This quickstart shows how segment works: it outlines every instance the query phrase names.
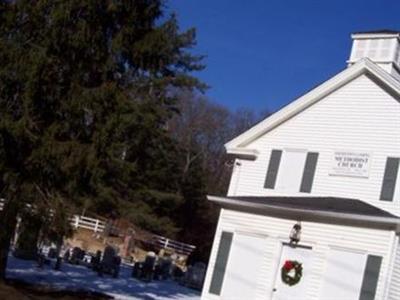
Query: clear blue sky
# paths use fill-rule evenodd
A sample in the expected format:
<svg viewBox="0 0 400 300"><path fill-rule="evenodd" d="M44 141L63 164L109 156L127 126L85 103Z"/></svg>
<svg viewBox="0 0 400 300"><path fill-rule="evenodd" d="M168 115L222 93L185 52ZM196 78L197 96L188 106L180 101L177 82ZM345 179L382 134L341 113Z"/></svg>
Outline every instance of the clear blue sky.
<svg viewBox="0 0 400 300"><path fill-rule="evenodd" d="M197 45L195 51L206 55L206 69L196 75L212 87L207 92L207 96L213 100L234 109L241 107L248 107L253 109L274 111L298 97L317 84L324 81L345 67L350 51L351 44L350 33L357 31L380 29L391 29L400 30L400 0L236 0L170 0L167 4L170 11L176 11L182 29L197 27Z"/></svg>

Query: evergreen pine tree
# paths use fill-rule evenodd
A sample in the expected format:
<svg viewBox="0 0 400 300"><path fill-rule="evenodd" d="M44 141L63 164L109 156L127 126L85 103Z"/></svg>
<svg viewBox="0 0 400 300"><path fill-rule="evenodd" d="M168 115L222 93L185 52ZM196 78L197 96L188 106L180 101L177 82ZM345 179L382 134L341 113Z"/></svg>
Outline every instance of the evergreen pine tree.
<svg viewBox="0 0 400 300"><path fill-rule="evenodd" d="M59 209L91 208L103 213L109 213L124 203L143 210L144 222L147 226L164 214L165 219L160 226L170 225L172 231L176 229L168 218L173 214L173 206L181 201L176 191L180 180L174 176L177 150L166 133L165 124L174 112L175 103L170 90L182 87L196 89L205 88L190 72L202 69L201 58L190 54L195 38L194 29L180 33L175 16L163 16L164 1L158 0L75 0L65 1L43 0L23 0L9 1L1 0L0 7L0 164L2 195L6 200L0 225L0 278L4 278L10 239L14 229L17 212L28 202L41 211ZM159 202L166 199L173 205L166 211L157 211L145 201Z"/></svg>

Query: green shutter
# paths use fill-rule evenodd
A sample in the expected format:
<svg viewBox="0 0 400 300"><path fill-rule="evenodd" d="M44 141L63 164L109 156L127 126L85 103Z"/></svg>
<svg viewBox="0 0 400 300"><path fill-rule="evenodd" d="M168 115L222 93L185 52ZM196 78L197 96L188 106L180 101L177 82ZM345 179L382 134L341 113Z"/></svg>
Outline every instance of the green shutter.
<svg viewBox="0 0 400 300"><path fill-rule="evenodd" d="M381 192L380 199L380 200L387 201L392 201L394 195L396 183L397 176L399 167L399 163L400 159L398 158L388 157L386 163L384 175Z"/></svg>
<svg viewBox="0 0 400 300"><path fill-rule="evenodd" d="M319 153L311 152L310 151L307 155L301 184L300 188L300 192L310 193L312 188L315 172Z"/></svg>
<svg viewBox="0 0 400 300"><path fill-rule="evenodd" d="M222 232L219 246L218 250L215 264L209 290L209 293L217 295L220 295L224 278L230 250L233 236L233 233L229 232Z"/></svg>
<svg viewBox="0 0 400 300"><path fill-rule="evenodd" d="M265 181L264 187L268 189L274 189L277 177L280 162L282 154L282 150L272 150L269 162L268 169Z"/></svg>
<svg viewBox="0 0 400 300"><path fill-rule="evenodd" d="M373 255L368 255L362 284L359 300L374 300L379 277L380 269L381 267L382 257Z"/></svg>

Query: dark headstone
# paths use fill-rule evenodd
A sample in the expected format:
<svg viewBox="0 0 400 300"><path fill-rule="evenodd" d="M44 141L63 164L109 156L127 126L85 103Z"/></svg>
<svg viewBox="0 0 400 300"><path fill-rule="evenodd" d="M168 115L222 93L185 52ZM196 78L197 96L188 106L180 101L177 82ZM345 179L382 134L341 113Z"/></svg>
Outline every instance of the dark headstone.
<svg viewBox="0 0 400 300"><path fill-rule="evenodd" d="M172 259L169 257L163 257L165 258L161 258L158 263L157 273L157 277L162 280L168 279L170 277L172 268Z"/></svg>
<svg viewBox="0 0 400 300"><path fill-rule="evenodd" d="M72 249L72 253L70 257L70 262L73 264L79 264L79 262L83 259L84 255L84 251L80 248L79 247L75 247Z"/></svg>
<svg viewBox="0 0 400 300"><path fill-rule="evenodd" d="M56 248L50 248L47 255L49 258L53 259L57 257L57 252Z"/></svg>
<svg viewBox="0 0 400 300"><path fill-rule="evenodd" d="M113 274L112 274L114 278L117 278L119 275L121 261L121 257L120 256L116 256L114 257L113 266Z"/></svg>
<svg viewBox="0 0 400 300"><path fill-rule="evenodd" d="M59 270L61 269L61 265L62 259L59 255L56 260L56 262L54 268L55 270Z"/></svg>
<svg viewBox="0 0 400 300"><path fill-rule="evenodd" d="M98 271L100 266L102 252L99 249L96 253L96 255L92 257L91 262L91 267L94 271Z"/></svg>
<svg viewBox="0 0 400 300"><path fill-rule="evenodd" d="M115 253L117 253L116 249L111 246L108 245L104 250L103 258L102 259L100 265L98 269L99 276L101 276L104 274L109 274L115 277L118 277L120 265L121 263L121 258Z"/></svg>
<svg viewBox="0 0 400 300"><path fill-rule="evenodd" d="M142 277L143 271L143 263L141 262L136 262L133 267L132 272L132 277L139 279Z"/></svg>
<svg viewBox="0 0 400 300"><path fill-rule="evenodd" d="M143 275L142 279L143 279L146 281L150 281L153 279L154 275L155 267L157 258L154 252L149 252L145 259L144 263L143 264Z"/></svg>
<svg viewBox="0 0 400 300"><path fill-rule="evenodd" d="M63 257L64 261L69 262L70 258L70 249L67 249L65 252Z"/></svg>

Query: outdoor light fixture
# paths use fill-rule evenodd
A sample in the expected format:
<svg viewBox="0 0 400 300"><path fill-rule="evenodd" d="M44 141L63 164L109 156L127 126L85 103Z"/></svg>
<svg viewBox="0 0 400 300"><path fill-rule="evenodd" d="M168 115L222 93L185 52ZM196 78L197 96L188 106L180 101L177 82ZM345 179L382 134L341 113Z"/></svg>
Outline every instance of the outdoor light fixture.
<svg viewBox="0 0 400 300"><path fill-rule="evenodd" d="M297 245L300 240L301 236L301 223L298 221L293 227L290 232L289 239L290 237L290 245Z"/></svg>

